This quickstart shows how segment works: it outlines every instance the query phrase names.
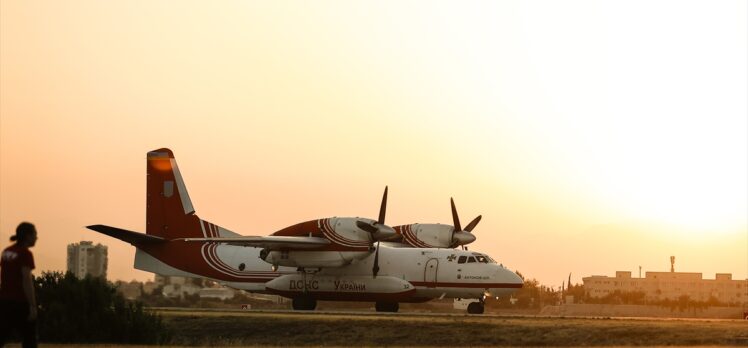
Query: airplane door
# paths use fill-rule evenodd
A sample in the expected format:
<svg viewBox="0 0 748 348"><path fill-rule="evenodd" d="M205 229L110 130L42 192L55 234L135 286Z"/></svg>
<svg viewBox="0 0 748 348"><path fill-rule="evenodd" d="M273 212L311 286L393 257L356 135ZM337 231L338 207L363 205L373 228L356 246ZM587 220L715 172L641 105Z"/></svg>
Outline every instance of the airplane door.
<svg viewBox="0 0 748 348"><path fill-rule="evenodd" d="M428 287L432 287L430 288L436 287L438 267L438 259L433 258L428 260L425 266L424 277L424 281Z"/></svg>

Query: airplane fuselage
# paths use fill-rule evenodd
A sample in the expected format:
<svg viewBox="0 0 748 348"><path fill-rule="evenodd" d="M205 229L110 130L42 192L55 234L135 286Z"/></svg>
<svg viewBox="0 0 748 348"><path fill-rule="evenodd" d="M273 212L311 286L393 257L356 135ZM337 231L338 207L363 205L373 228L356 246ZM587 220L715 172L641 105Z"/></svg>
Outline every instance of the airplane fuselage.
<svg viewBox="0 0 748 348"><path fill-rule="evenodd" d="M418 302L440 297L453 298L479 298L484 295L501 296L511 293L522 285L522 280L513 272L480 253L454 249L399 248L381 244L379 258L379 271L375 279L372 273L374 254L367 251L341 251L340 258L351 260L350 264L342 267L298 270L297 268L280 266L274 271L272 265L260 258L261 249L223 244L207 243L201 247L202 263L207 264L214 272L209 276L174 268L138 249L136 256L135 268L166 275L197 277L207 277L227 286L252 292L274 293L288 297L307 295L320 299L332 299L370 301L395 298L399 302ZM312 257L327 255L332 252L306 251L291 251L295 254L305 253Z"/></svg>

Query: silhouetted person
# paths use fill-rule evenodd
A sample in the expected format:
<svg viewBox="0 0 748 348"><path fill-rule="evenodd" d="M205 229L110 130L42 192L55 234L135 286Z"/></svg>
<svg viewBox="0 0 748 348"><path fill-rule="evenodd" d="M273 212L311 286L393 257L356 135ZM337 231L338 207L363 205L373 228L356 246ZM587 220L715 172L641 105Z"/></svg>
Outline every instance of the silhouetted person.
<svg viewBox="0 0 748 348"><path fill-rule="evenodd" d="M4 250L0 256L0 347L2 347L12 331L17 330L22 334L22 347L37 347L36 326L37 308L31 271L35 268L33 256L29 249L34 246L37 239L37 233L34 225L23 221L16 229L16 234L9 239L16 242Z"/></svg>

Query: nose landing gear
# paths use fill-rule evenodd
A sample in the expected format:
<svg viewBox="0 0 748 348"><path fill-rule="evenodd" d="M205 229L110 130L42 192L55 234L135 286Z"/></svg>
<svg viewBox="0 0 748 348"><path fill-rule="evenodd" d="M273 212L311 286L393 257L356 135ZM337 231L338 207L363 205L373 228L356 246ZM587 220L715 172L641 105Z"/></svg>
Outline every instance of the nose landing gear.
<svg viewBox="0 0 748 348"><path fill-rule="evenodd" d="M479 301L480 302L473 302L468 305L467 310L468 314L483 314L485 309L485 297L481 297Z"/></svg>

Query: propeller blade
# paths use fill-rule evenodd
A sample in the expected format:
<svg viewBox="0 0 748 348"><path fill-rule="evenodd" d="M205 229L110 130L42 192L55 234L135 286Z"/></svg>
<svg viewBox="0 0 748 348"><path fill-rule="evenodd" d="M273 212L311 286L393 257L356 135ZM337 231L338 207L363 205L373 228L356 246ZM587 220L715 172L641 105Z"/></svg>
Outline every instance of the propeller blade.
<svg viewBox="0 0 748 348"><path fill-rule="evenodd" d="M466 226L464 230L468 232L472 232L472 231L480 221L482 217L483 216L479 215Z"/></svg>
<svg viewBox="0 0 748 348"><path fill-rule="evenodd" d="M454 231L460 231L462 230L456 208L453 198L450 198L451 203L452 215L453 217Z"/></svg>
<svg viewBox="0 0 748 348"><path fill-rule="evenodd" d="M378 221L379 224L384 224L385 222L385 217L387 201L388 190L388 186L386 186L384 192L381 203Z"/></svg>
<svg viewBox="0 0 748 348"><path fill-rule="evenodd" d="M374 226L363 221L356 221L356 226L362 230L363 230L371 234L373 234L377 232L378 231L377 227Z"/></svg>
<svg viewBox="0 0 748 348"><path fill-rule="evenodd" d="M373 273L373 278L376 278L377 275L379 270L378 261L378 256L380 245L379 247L379 242L378 240L375 255L374 264L372 269Z"/></svg>

